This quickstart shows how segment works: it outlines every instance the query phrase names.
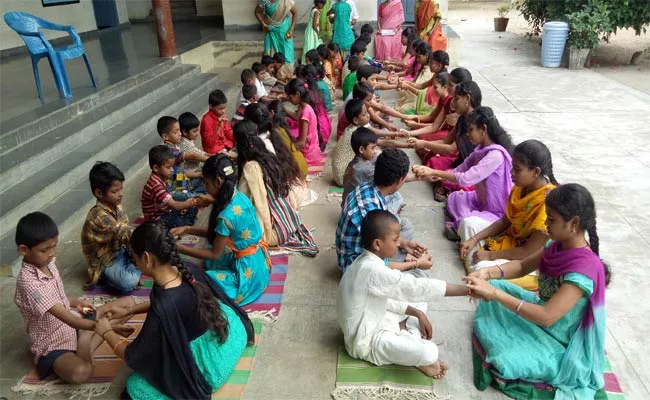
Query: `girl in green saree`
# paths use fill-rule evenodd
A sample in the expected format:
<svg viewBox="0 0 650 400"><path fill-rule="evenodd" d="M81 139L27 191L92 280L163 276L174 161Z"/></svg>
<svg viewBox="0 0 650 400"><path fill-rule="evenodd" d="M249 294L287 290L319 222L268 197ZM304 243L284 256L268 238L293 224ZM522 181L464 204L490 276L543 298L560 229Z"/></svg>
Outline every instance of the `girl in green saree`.
<svg viewBox="0 0 650 400"><path fill-rule="evenodd" d="M294 60L294 52L293 33L296 21L296 17L297 13L294 0L260 0L255 9L255 16L262 26L265 32L264 41L264 53L268 55L272 55L277 52L284 54L287 64L293 64Z"/></svg>

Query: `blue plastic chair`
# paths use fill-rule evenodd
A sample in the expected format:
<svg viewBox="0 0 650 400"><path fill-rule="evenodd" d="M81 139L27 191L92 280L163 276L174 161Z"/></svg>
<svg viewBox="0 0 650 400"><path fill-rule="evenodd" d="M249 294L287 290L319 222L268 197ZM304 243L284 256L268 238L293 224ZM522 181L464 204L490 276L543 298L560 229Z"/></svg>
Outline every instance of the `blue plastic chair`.
<svg viewBox="0 0 650 400"><path fill-rule="evenodd" d="M7 12L4 16L5 23L20 35L30 53L31 60L39 98L43 98L38 68L38 63L41 58L47 57L50 64L60 97L68 99L72 96L68 77L65 66L65 60L83 56L93 87L97 87L94 77L81 40L73 26L65 26L56 24L24 12ZM47 29L68 32L73 41L72 45L59 48L54 48L39 29Z"/></svg>

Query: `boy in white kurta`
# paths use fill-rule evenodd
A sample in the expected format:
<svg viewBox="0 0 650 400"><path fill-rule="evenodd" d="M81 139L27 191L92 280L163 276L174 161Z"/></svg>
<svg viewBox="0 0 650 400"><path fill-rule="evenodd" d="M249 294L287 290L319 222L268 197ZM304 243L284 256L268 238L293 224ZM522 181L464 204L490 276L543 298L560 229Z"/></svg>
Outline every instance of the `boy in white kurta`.
<svg viewBox="0 0 650 400"><path fill-rule="evenodd" d="M399 246L400 226L396 217L388 211L376 210L367 214L363 221L361 232L365 251L346 269L339 286L337 304L337 318L344 335L346 349L351 356L379 365L393 364L416 367L429 376L442 379L448 368L446 363L439 361L437 347L431 339L432 327L424 311L418 309L408 303L426 302L448 296L469 295L465 285L457 285L434 279L420 278L387 267L385 260L394 256ZM432 262L430 254L424 254L416 261L415 268L430 267Z"/></svg>

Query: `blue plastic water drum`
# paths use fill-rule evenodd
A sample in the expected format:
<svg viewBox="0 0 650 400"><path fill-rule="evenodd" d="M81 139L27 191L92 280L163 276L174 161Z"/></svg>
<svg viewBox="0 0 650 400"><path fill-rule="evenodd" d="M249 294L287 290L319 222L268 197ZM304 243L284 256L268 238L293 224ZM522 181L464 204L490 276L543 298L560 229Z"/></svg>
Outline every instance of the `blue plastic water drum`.
<svg viewBox="0 0 650 400"><path fill-rule="evenodd" d="M568 23L556 21L548 22L543 25L542 48L542 66L556 68L560 66L562 59L568 35L569 27Z"/></svg>

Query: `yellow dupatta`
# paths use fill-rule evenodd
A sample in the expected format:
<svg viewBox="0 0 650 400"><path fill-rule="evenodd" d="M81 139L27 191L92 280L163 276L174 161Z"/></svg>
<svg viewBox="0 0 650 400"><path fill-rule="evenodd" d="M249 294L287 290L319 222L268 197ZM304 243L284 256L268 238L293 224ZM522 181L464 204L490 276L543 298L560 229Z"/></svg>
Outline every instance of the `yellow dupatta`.
<svg viewBox="0 0 650 400"><path fill-rule="evenodd" d="M521 245L535 231L539 231L546 232L546 215L545 198L548 192L556 186L552 184L548 184L521 198L523 188L516 186L512 189L506 209L506 216L511 224L508 228L502 235L487 240L485 247L491 251L495 251L511 249Z"/></svg>

